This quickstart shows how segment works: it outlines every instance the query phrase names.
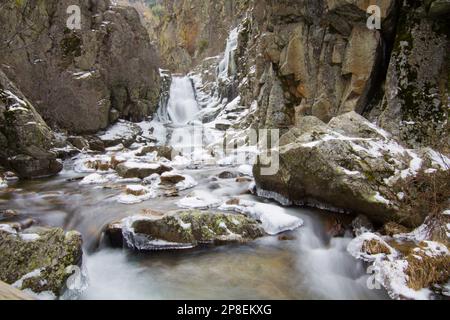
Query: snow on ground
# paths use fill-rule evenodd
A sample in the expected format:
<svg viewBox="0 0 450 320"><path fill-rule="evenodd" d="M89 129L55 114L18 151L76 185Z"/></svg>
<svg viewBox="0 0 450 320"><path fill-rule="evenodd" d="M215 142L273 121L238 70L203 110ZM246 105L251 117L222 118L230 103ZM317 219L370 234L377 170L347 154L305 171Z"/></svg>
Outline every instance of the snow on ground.
<svg viewBox="0 0 450 320"><path fill-rule="evenodd" d="M136 131L132 130L131 123L123 120L119 120L119 121L110 127L104 134L98 137L102 140L108 140L131 139L135 136L135 132Z"/></svg>
<svg viewBox="0 0 450 320"><path fill-rule="evenodd" d="M429 288L424 288L420 290L414 290L408 286L408 277L406 272L409 265L406 257L389 245L386 241L395 240L400 242L407 241L414 243L420 243L420 245L413 249L410 254L418 259L422 259L423 256L434 257L449 255L450 253L446 246L436 242L426 240L429 236L429 227L426 220L424 224L410 233L406 234L395 235L394 238L383 236L370 232L366 232L353 239L347 246L347 250L353 257L372 263L372 271L375 275L375 281L385 287L392 299L412 299L421 300L430 299L432 293ZM364 250L364 244L369 241L374 241L378 243L379 247L389 248L390 254L383 253L371 254Z"/></svg>
<svg viewBox="0 0 450 320"><path fill-rule="evenodd" d="M15 234L18 232L9 225L4 224L0 224L0 231L3 231L8 233Z"/></svg>
<svg viewBox="0 0 450 320"><path fill-rule="evenodd" d="M89 175L84 178L78 183L81 185L94 185L105 184L110 182L113 181L112 177L118 177L114 175L103 175L96 173L94 173Z"/></svg>
<svg viewBox="0 0 450 320"><path fill-rule="evenodd" d="M19 235L21 239L27 242L32 242L37 240L41 237L37 234L31 234L23 233Z"/></svg>
<svg viewBox="0 0 450 320"><path fill-rule="evenodd" d="M375 254L369 254L363 250L364 243L373 240L379 243L390 250L389 258L396 257L398 255L395 249L392 248L383 238L376 234L371 232L366 232L353 239L348 245L347 250L351 255L357 259L361 259L367 262L372 262L386 258L389 256L383 253Z"/></svg>
<svg viewBox="0 0 450 320"><path fill-rule="evenodd" d="M405 260L396 260L392 261L388 260L378 260L373 264L376 281L384 286L388 291L392 298L397 298L402 297L403 299L426 300L430 297L432 291L427 288L417 291L408 287L407 282L407 276L405 272L408 266L408 262Z"/></svg>
<svg viewBox="0 0 450 320"><path fill-rule="evenodd" d="M194 187L198 185L197 181L192 177L188 175L182 175L183 178L184 176L184 180L179 182L175 185L178 191L182 191L193 188Z"/></svg>
<svg viewBox="0 0 450 320"><path fill-rule="evenodd" d="M219 198L215 197L212 193L205 191L197 190L192 193L184 198L178 201L178 207L186 209L200 209L204 210L207 209L216 208L220 206L223 201Z"/></svg>
<svg viewBox="0 0 450 320"><path fill-rule="evenodd" d="M139 185L126 185L126 189L123 193L119 195L117 200L119 203L131 205L129 204L136 204L154 198L158 196L157 192L152 188L147 187Z"/></svg>
<svg viewBox="0 0 450 320"><path fill-rule="evenodd" d="M253 166L251 165L241 165L240 167L239 165L238 172L241 173L243 175L251 177L253 177Z"/></svg>
<svg viewBox="0 0 450 320"><path fill-rule="evenodd" d="M217 209L225 211L232 211L244 214L261 222L263 229L270 235L275 235L287 231L292 231L304 225L302 219L286 214L284 209L276 205L259 203L247 200L239 200L239 204L223 204Z"/></svg>

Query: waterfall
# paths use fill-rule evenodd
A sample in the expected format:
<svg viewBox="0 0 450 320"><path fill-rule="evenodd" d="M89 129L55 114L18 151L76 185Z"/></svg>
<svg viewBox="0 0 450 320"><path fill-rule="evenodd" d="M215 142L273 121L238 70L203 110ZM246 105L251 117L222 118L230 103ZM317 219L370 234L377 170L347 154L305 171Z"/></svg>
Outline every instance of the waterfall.
<svg viewBox="0 0 450 320"><path fill-rule="evenodd" d="M238 34L239 36L238 28L236 28L231 31L229 36L227 40L226 50L225 51L223 60L220 63L218 69L218 77L221 79L225 79L234 74L236 69L236 65L234 60L235 52L237 48L238 42Z"/></svg>
<svg viewBox="0 0 450 320"><path fill-rule="evenodd" d="M157 115L160 122L166 123L171 122L175 125L187 125L190 121L195 120L200 110L196 99L194 90L191 79L188 77L173 77L170 89L170 97L166 107L161 105Z"/></svg>

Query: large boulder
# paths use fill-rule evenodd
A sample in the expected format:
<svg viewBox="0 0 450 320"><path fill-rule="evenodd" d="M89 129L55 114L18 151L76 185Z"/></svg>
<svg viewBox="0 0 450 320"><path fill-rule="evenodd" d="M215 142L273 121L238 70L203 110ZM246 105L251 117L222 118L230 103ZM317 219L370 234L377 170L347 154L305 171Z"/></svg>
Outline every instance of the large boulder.
<svg viewBox="0 0 450 320"><path fill-rule="evenodd" d="M37 112L33 106L16 86L8 79L4 73L0 70L0 164L16 171L21 178L33 178L53 175L59 173L62 169L62 163L56 159L56 153L50 150L55 146L56 140L54 134Z"/></svg>
<svg viewBox="0 0 450 320"><path fill-rule="evenodd" d="M253 167L259 194L274 198L284 203L295 203L340 211L364 214L376 222L397 222L410 226L416 226L422 223L427 213L405 211L401 210L401 194L396 194L392 186L400 180L417 174L420 169L434 167L441 170L443 165L432 150L408 150L392 139L390 134L380 129L355 112L351 112L335 118L327 125L312 117L303 118L300 128L294 128L280 138L279 161L279 171L272 175L264 175L262 162Z"/></svg>
<svg viewBox="0 0 450 320"><path fill-rule="evenodd" d="M181 249L192 248L202 244L217 244L245 242L263 236L264 232L256 220L241 215L202 211L182 211L165 215L153 213L153 214L140 215L127 218L117 223L113 223L108 226L106 233L109 237L113 245L124 245L133 249L140 250L158 250Z"/></svg>
<svg viewBox="0 0 450 320"><path fill-rule="evenodd" d="M65 233L62 229L35 228L31 228L22 232L18 232L6 225L0 225L0 280L12 285L21 290L29 289L37 294L46 292L50 292L57 297L63 294L66 287L66 280L71 276L74 266L81 266L82 254L82 242L81 235L77 232L69 232Z"/></svg>
<svg viewBox="0 0 450 320"><path fill-rule="evenodd" d="M0 14L0 22L2 26L0 63L9 67L4 70L13 82L20 85L21 89L48 123L79 134L92 133L105 128L120 117L139 122L155 111L158 102L159 90L158 54L151 43L147 32L141 23L139 15L134 8L112 5L109 0L90 1L80 0L53 0L37 2L9 1L3 2ZM72 16L66 12L73 5L77 5L81 11L81 29L70 30L67 26L68 19Z"/></svg>

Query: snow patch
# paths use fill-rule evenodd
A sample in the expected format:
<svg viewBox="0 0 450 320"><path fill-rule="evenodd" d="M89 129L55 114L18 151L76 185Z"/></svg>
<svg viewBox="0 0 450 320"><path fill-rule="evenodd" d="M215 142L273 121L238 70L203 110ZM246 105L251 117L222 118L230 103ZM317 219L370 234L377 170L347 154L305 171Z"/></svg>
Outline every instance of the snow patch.
<svg viewBox="0 0 450 320"><path fill-rule="evenodd" d="M222 201L209 192L200 190L193 191L193 193L178 201L178 206L185 209L199 209L204 210L218 207L221 205Z"/></svg>
<svg viewBox="0 0 450 320"><path fill-rule="evenodd" d="M244 214L256 220L261 221L262 226L266 233L270 235L275 235L287 231L292 231L304 225L303 220L299 218L290 215L285 212L285 209L275 205L259 203L241 199L237 205L224 204L219 207L219 210L228 211L232 211Z"/></svg>

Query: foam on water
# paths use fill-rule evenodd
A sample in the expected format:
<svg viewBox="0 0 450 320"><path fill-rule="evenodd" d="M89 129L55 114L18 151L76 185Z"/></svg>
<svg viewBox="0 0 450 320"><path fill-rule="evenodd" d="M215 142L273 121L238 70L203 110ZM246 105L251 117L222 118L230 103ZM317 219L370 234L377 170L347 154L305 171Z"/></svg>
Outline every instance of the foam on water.
<svg viewBox="0 0 450 320"><path fill-rule="evenodd" d="M188 77L173 77L170 92L170 98L166 108L160 108L158 112L158 117L161 122L170 122L176 125L185 125L196 118L200 110L196 99L193 85L191 79Z"/></svg>

